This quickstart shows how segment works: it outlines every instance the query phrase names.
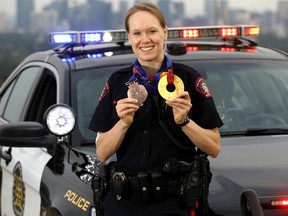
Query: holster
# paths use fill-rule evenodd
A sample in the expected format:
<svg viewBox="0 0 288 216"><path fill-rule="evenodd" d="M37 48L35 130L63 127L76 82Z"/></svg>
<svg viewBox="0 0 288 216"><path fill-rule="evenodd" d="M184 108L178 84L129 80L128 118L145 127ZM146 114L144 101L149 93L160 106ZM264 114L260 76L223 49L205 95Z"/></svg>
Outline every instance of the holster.
<svg viewBox="0 0 288 216"><path fill-rule="evenodd" d="M180 200L182 205L188 208L192 208L194 209L196 207L198 198L199 198L199 193L200 185L199 178L199 174L198 170L199 170L197 161L194 161L192 166L192 170L189 172L185 173L182 177L180 182L179 195Z"/></svg>
<svg viewBox="0 0 288 216"><path fill-rule="evenodd" d="M96 210L96 215L99 216L103 216L104 214L103 210L101 207L101 205L103 201L109 190L109 181L111 173L111 170L114 164L114 162L112 162L107 165L103 165L103 163L99 168L99 172L94 175L92 181L91 186L93 193L93 199Z"/></svg>

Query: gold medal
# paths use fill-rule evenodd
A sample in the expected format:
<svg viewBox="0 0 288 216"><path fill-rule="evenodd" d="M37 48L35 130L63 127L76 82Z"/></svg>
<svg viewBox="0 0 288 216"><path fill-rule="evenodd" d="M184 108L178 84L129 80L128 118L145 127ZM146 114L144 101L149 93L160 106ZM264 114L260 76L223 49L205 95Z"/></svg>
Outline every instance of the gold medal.
<svg viewBox="0 0 288 216"><path fill-rule="evenodd" d="M180 77L179 77L176 75L174 75L174 83L169 85L173 86L171 90L168 84L167 75L166 73L159 81L158 86L158 91L161 96L165 99L168 100L177 96L179 93L184 91L184 84Z"/></svg>

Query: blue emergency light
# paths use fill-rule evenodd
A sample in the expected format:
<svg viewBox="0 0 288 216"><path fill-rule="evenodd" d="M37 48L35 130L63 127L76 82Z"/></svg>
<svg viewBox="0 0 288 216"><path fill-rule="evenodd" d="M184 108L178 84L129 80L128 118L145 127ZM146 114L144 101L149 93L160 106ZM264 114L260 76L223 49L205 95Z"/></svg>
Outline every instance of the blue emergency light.
<svg viewBox="0 0 288 216"><path fill-rule="evenodd" d="M62 32L58 33L54 33L50 34L50 41L52 44L56 44L71 43L77 43L78 41L78 32Z"/></svg>

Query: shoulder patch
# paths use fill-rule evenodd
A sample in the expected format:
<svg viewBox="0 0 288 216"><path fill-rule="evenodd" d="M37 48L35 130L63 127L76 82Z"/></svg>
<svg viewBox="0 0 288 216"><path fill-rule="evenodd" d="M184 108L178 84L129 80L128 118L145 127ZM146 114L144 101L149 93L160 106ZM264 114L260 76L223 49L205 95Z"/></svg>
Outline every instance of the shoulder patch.
<svg viewBox="0 0 288 216"><path fill-rule="evenodd" d="M202 94L207 98L213 97L212 96L212 95L203 77L199 77L196 82L196 87L195 85L196 90Z"/></svg>
<svg viewBox="0 0 288 216"><path fill-rule="evenodd" d="M98 102L100 102L110 91L110 86L107 80L106 82L103 89L99 99Z"/></svg>

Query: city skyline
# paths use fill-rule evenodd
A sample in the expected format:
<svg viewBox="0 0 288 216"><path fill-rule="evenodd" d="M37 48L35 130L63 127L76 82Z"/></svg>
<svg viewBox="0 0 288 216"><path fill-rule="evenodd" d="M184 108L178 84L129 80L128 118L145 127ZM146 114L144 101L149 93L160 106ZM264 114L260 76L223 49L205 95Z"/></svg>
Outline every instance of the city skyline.
<svg viewBox="0 0 288 216"><path fill-rule="evenodd" d="M0 5L5 6L5 12L0 10L0 32L7 32L11 31L20 32L28 32L41 34L53 31L83 30L98 29L113 29L124 28L123 24L123 20L128 9L135 1L138 2L143 0L40 0L0 0ZM244 0L238 1L234 0L151 0L150 1L158 4L165 14L168 27L190 26L217 25L251 24L261 26L261 32L277 32L277 36L282 37L287 37L288 21L288 0L256 0L249 2L251 0ZM4 1L14 2L15 6L13 15L7 16L8 6L3 4ZM243 3L250 4L248 9L242 5ZM105 18L108 13L111 19ZM187 1L189 1L190 9L187 6ZM267 4L270 3L268 8Z"/></svg>
<svg viewBox="0 0 288 216"><path fill-rule="evenodd" d="M247 0L243 0L239 1L235 0L228 0L229 7L232 9L236 8L240 9L244 9L248 11L263 12L267 10L271 11L275 11L277 9L277 5L278 1L274 0L253 0L255 1ZM194 17L199 15L203 15L204 11L204 0L172 0L175 2L185 2L186 8L185 15L189 17ZM0 8L0 11L8 13L11 16L15 14L16 8L15 3L16 5L16 0L0 0L0 5L5 6ZM41 11L43 7L55 0L35 0L35 11ZM111 2L114 10L117 10L117 6L120 1L110 0L103 0L106 2ZM71 0L69 2L77 5L90 0ZM135 0L126 0L132 5ZM157 2L154 0L149 0L152 2ZM288 0L280 0L283 1L288 1Z"/></svg>

